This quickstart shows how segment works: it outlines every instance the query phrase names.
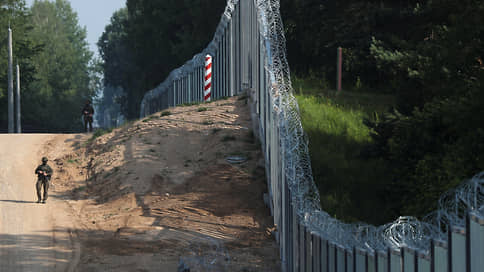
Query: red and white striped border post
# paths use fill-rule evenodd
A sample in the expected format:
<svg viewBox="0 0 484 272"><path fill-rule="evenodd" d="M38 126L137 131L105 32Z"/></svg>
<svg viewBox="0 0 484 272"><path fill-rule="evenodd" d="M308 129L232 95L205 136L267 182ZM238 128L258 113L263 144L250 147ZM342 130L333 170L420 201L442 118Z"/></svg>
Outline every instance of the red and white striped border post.
<svg viewBox="0 0 484 272"><path fill-rule="evenodd" d="M205 62L204 90L204 101L210 101L211 95L211 89L212 83L211 85L212 77L212 58L210 55L206 55Z"/></svg>

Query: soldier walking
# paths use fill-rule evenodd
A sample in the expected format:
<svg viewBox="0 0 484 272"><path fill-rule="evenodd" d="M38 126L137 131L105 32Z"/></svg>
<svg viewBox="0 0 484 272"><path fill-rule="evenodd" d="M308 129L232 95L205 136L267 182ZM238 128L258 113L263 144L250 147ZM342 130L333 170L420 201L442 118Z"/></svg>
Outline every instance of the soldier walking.
<svg viewBox="0 0 484 272"><path fill-rule="evenodd" d="M42 160L42 164L37 167L35 171L35 174L37 174L38 178L36 185L38 199L37 203L45 203L48 197L49 182L53 173L53 171L51 167L47 164L48 160L47 157L43 157ZM44 188L43 198L41 198L42 194L41 195L42 187Z"/></svg>
<svg viewBox="0 0 484 272"><path fill-rule="evenodd" d="M82 113L84 118L85 132L88 132L88 124L89 126L89 132L92 132L92 127L93 119L94 109L91 105L89 100L87 100L85 105L83 109L82 108Z"/></svg>

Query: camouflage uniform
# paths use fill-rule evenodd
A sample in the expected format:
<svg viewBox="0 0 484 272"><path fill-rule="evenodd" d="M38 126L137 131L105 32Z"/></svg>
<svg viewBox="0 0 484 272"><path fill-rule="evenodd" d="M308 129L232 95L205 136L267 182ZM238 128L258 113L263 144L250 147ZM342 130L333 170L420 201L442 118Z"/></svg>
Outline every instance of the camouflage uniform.
<svg viewBox="0 0 484 272"><path fill-rule="evenodd" d="M93 120L94 108L91 106L89 101L88 101L82 110L82 113L84 117L85 132L88 132L88 124L89 126L89 131L92 132L92 126Z"/></svg>
<svg viewBox="0 0 484 272"><path fill-rule="evenodd" d="M42 187L43 185L44 191L42 203L43 202L44 204L48 197L49 182L53 172L52 168L47 164L47 158L43 157L42 160L43 163L36 168L35 173L36 174L38 175L38 179L36 185L38 200L37 202L40 203L41 201L41 195ZM46 173L46 175L43 174Z"/></svg>

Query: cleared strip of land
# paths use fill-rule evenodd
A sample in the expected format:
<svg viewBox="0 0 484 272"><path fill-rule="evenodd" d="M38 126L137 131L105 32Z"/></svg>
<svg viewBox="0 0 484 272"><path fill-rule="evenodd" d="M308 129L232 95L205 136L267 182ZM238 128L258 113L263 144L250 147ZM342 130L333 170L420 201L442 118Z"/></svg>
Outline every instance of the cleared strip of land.
<svg viewBox="0 0 484 272"><path fill-rule="evenodd" d="M280 271L278 247L271 233L274 229L268 208L264 205L262 195L267 189L260 146L252 133L249 113L245 98L236 97L207 104L174 108L128 124L103 135L54 135L47 136L31 135L32 143L27 145L22 142L24 150L15 160L9 157L18 153L15 135L9 135L2 142L8 149L1 148L2 171L8 175L0 175L2 187L9 188L9 193L2 192L2 224L7 221L10 227L2 229L1 249L0 262L8 262L20 268L4 271L176 271L181 262L195 271L211 269L215 271ZM31 203L35 198L33 169L44 154L55 171L50 201L45 205ZM232 164L225 159L230 156L247 158L247 162ZM11 181L21 174L23 183ZM27 158L30 163L18 165ZM10 162L6 169L4 162Z"/></svg>

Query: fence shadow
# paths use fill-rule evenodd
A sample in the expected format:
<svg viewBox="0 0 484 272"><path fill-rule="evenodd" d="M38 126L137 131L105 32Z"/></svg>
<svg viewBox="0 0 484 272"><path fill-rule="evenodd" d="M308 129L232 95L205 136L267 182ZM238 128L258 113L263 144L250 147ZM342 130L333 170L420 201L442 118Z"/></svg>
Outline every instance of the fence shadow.
<svg viewBox="0 0 484 272"><path fill-rule="evenodd" d="M231 106L225 101L203 104L207 111L198 112L199 105L170 109L173 115L163 116L158 113L149 118L135 122L114 130L98 142L94 141L88 145L84 155L91 166L84 166L88 170L87 180L73 180L79 187L57 192L52 197L65 200L90 200L100 207L126 202L133 197L135 205L131 209L140 209L142 217L149 218L152 222L150 230L136 230L136 226L119 226L117 231L106 230L96 221L99 233L83 230L78 231L85 247L83 251L94 245L101 247L107 242L124 248L126 241L115 241L124 237L157 233L152 241L171 241L169 246L182 250L186 246L191 250L209 245L218 248L224 247L228 255L244 254L252 257L254 264L242 264L242 259L236 263L250 270L270 261L266 271L273 271L278 265L277 245L271 236L272 222L269 209L263 203L263 195L267 190L264 168L259 165L261 157L260 145L253 137L250 127L250 115L245 101L233 97ZM225 161L225 156L238 155L247 157L248 161L237 165L232 165ZM111 159L102 154L112 154L117 150L123 150L118 155L121 163L108 167L105 162ZM136 254L135 246L130 245L131 253ZM210 118L213 122L204 123L205 118ZM79 147L78 143L72 141L72 147ZM161 246L147 245L159 250ZM186 157L175 153L192 154ZM145 253L142 246L137 253ZM192 135L184 139L182 135Z"/></svg>

